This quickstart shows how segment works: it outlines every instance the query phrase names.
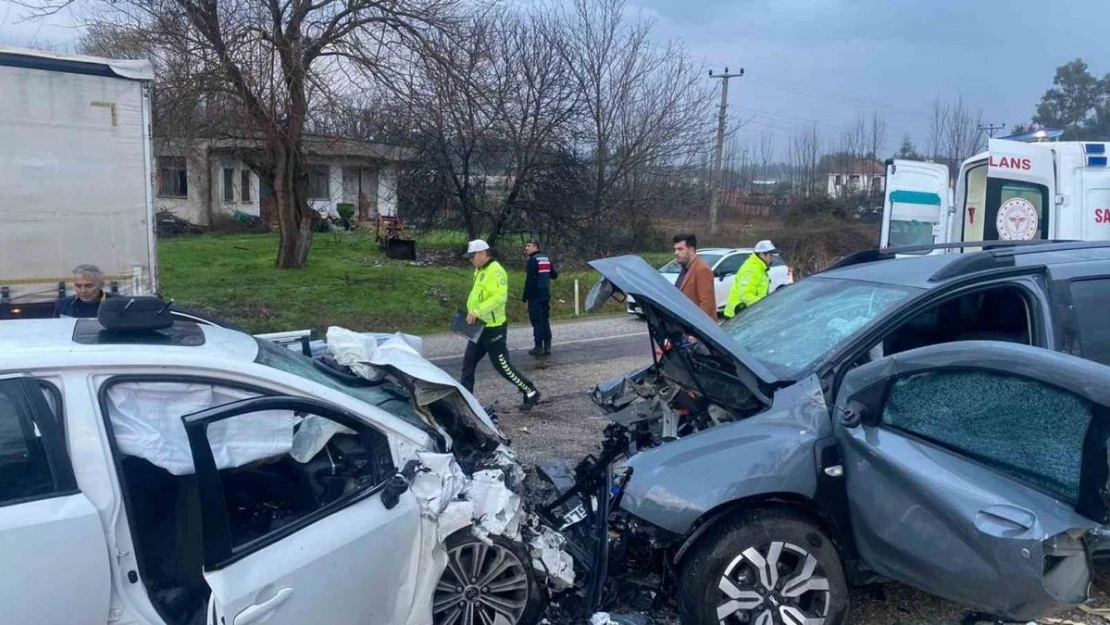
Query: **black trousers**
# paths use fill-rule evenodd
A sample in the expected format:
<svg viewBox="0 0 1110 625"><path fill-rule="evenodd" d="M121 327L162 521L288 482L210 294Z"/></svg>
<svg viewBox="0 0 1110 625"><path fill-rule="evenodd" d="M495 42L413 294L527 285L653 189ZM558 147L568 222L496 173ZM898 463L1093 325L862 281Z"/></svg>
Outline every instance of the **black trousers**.
<svg viewBox="0 0 1110 625"><path fill-rule="evenodd" d="M511 364L507 349L507 324L496 328L485 328L478 342L472 342L468 344L464 357L461 380L464 387L473 393L476 367L483 357L488 355L490 361L496 371L504 378L514 385L526 396L536 391L534 384Z"/></svg>
<svg viewBox="0 0 1110 625"><path fill-rule="evenodd" d="M535 345L540 346L547 345L549 348L552 337L550 321L550 298L544 298L542 299L533 299L528 301L528 305L529 319L533 329L533 334Z"/></svg>

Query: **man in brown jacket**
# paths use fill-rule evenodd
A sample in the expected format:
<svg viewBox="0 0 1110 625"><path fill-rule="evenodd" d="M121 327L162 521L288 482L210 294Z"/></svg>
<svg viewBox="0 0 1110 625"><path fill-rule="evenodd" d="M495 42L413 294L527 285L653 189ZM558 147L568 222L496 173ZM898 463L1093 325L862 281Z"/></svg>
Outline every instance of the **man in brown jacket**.
<svg viewBox="0 0 1110 625"><path fill-rule="evenodd" d="M675 285L713 320L717 321L717 305L715 295L714 278L713 271L697 254L697 237L693 234L680 234L673 237L675 257L682 268Z"/></svg>

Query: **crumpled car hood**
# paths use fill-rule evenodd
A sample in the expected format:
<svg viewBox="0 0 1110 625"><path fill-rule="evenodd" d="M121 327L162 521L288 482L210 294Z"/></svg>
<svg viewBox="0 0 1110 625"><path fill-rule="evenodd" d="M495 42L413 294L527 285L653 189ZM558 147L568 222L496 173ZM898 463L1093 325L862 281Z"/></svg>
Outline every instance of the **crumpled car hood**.
<svg viewBox="0 0 1110 625"><path fill-rule="evenodd" d="M711 319L677 288L663 277L639 256L628 255L594 260L588 264L626 295L631 295L646 309L653 309L657 317L663 315L679 323L687 334L714 347L735 362L744 383L755 396L764 397L768 388L779 382L778 378L750 353L730 337ZM649 322L653 323L649 314Z"/></svg>
<svg viewBox="0 0 1110 625"><path fill-rule="evenodd" d="M380 342L373 338L338 327L330 327L327 333L327 341L337 362L352 369L359 376L369 380L382 379L386 370L407 379L414 393L414 399L418 407L425 408L435 402L446 399L452 402L457 415L478 433L500 444L508 443L508 439L473 395L463 387L461 383L423 357L399 334ZM442 431L445 424L434 423Z"/></svg>

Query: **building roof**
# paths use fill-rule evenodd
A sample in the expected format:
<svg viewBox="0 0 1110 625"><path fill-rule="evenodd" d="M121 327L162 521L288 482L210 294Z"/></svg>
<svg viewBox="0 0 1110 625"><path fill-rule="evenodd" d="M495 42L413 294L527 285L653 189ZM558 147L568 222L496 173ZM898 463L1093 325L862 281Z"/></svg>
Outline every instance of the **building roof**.
<svg viewBox="0 0 1110 625"><path fill-rule="evenodd" d="M306 134L303 139L304 150L308 156L323 157L354 158L389 161L410 161L416 158L415 149L348 138ZM263 138L238 137L197 138L192 140L169 137L156 137L156 141L163 145L172 145L184 142L195 144L203 144L213 150L225 150L230 151L260 149L264 146Z"/></svg>
<svg viewBox="0 0 1110 625"><path fill-rule="evenodd" d="M885 175L886 170L884 165L878 161L871 159L857 159L846 168L839 163L835 164L829 175Z"/></svg>

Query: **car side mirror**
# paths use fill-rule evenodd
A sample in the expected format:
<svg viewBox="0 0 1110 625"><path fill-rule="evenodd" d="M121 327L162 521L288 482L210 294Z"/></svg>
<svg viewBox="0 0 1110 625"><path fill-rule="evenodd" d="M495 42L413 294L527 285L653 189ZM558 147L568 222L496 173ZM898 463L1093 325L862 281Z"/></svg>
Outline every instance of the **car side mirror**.
<svg viewBox="0 0 1110 625"><path fill-rule="evenodd" d="M417 474L421 468L419 461L414 460L410 460L402 471L392 476L386 483L382 491L381 498L383 506L388 510L392 510L399 502L401 495L408 491Z"/></svg>
<svg viewBox="0 0 1110 625"><path fill-rule="evenodd" d="M835 411L838 421L843 427L876 426L881 423L888 389L896 373L894 358L886 358L881 360L857 366L846 372L837 392L837 407Z"/></svg>
<svg viewBox="0 0 1110 625"><path fill-rule="evenodd" d="M847 428L853 428L858 427L863 423L864 417L867 413L867 408L862 403L853 400L839 410L840 424Z"/></svg>

